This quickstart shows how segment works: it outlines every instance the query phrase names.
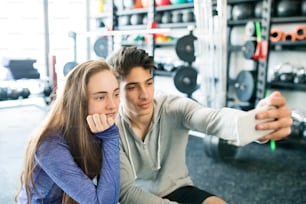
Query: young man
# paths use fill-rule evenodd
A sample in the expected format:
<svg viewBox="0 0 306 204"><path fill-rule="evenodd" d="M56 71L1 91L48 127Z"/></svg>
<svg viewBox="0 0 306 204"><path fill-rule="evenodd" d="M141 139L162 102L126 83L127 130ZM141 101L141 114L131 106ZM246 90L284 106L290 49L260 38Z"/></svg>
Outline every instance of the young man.
<svg viewBox="0 0 306 204"><path fill-rule="evenodd" d="M211 135L216 135L229 140L236 140L235 123L233 118L242 111L226 108L216 110L205 107L188 98L175 96L162 96L154 99L154 86L152 73L154 65L153 59L144 50L133 47L123 47L108 60L114 68L120 83L121 106L117 122L120 132L120 204L151 204L184 203L210 204L208 203L223 204L227 202L212 194L195 187L188 173L186 163L185 152L188 140L188 134L189 130L199 131ZM257 114L257 119L272 118L276 120L256 126L261 130L274 129L272 133L260 139L267 140L271 139L278 140L283 138L290 134L291 118L291 112L286 106L286 99L277 92L261 101L259 105L274 105L276 109Z"/></svg>

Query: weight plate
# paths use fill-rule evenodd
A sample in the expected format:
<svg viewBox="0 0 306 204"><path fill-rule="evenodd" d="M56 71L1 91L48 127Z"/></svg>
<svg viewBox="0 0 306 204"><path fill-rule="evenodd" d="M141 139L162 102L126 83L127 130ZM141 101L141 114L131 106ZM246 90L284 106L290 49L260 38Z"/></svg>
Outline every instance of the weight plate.
<svg viewBox="0 0 306 204"><path fill-rule="evenodd" d="M208 135L206 135L203 139L204 146L204 150L207 156L208 156L216 160L221 160L225 161L228 160L235 159L236 155L238 151L238 147L228 143L228 141L220 138L216 136Z"/></svg>
<svg viewBox="0 0 306 204"><path fill-rule="evenodd" d="M236 82L234 86L236 95L239 100L245 102L249 102L255 98L255 84L256 86L255 77L255 71L251 71L243 70L238 75L236 79Z"/></svg>
<svg viewBox="0 0 306 204"><path fill-rule="evenodd" d="M252 59L254 54L256 53L257 43L255 40L248 40L250 41L246 41L242 48L243 56L247 59Z"/></svg>
<svg viewBox="0 0 306 204"><path fill-rule="evenodd" d="M65 77L68 73L69 72L76 66L78 65L78 63L73 61L69 62L64 65L63 72L63 73Z"/></svg>
<svg viewBox="0 0 306 204"><path fill-rule="evenodd" d="M106 37L101 37L97 39L94 44L94 51L96 54L96 55L100 57L105 58L108 56L108 38Z"/></svg>
<svg viewBox="0 0 306 204"><path fill-rule="evenodd" d="M251 37L255 37L256 35L256 26L254 21L248 21L245 28L245 32L247 36Z"/></svg>
<svg viewBox="0 0 306 204"><path fill-rule="evenodd" d="M197 88L197 77L198 73L197 70L191 67L187 67L183 66L183 67L178 68L174 76L174 83L176 88L180 91L187 94L192 94Z"/></svg>
<svg viewBox="0 0 306 204"><path fill-rule="evenodd" d="M195 61L195 55L194 42L197 38L194 35L190 34L188 35L186 35L178 39L175 47L176 53L178 57L182 60L186 62L191 63L194 61Z"/></svg>

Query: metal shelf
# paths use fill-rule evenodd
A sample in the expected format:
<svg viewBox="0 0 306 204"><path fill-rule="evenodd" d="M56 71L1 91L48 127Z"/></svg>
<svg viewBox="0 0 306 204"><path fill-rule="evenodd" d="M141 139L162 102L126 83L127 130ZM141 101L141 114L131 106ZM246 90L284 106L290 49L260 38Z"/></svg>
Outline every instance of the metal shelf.
<svg viewBox="0 0 306 204"><path fill-rule="evenodd" d="M302 40L304 41L293 41L295 42L290 41L286 41L272 42L270 43L270 47L275 51L281 51L285 50L296 51L306 51L306 40Z"/></svg>
<svg viewBox="0 0 306 204"><path fill-rule="evenodd" d="M183 22L181 23L172 23L162 24L158 24L158 27L161 28L187 28L189 26L194 26L196 25L195 22Z"/></svg>
<svg viewBox="0 0 306 204"><path fill-rule="evenodd" d="M194 4L192 3L186 3L182 4L172 5L162 6L158 6L156 7L156 11L165 11L178 10L185 9L194 8Z"/></svg>
<svg viewBox="0 0 306 204"><path fill-rule="evenodd" d="M166 11L171 11L176 10L187 9L194 8L194 4L192 3L185 3L183 4L172 5L162 6L156 6L155 8L157 12ZM148 12L148 8L140 8L136 9L122 10L117 11L117 15L119 16L124 15L141 14L146 13Z"/></svg>
<svg viewBox="0 0 306 204"><path fill-rule="evenodd" d="M296 16L294 17L272 17L271 19L271 23L274 24L292 23L305 23L306 21L306 16Z"/></svg>
<svg viewBox="0 0 306 204"><path fill-rule="evenodd" d="M226 3L230 4L245 3L251 3L258 2L258 0L228 0L228 2Z"/></svg>
<svg viewBox="0 0 306 204"><path fill-rule="evenodd" d="M251 19L236 20L228 20L227 25L230 26L245 26L248 21L261 21L261 19L259 18L249 18Z"/></svg>
<svg viewBox="0 0 306 204"><path fill-rule="evenodd" d="M293 83L279 82L271 82L267 84L269 88L276 89L291 90L295 90L306 91L306 84L297 84Z"/></svg>

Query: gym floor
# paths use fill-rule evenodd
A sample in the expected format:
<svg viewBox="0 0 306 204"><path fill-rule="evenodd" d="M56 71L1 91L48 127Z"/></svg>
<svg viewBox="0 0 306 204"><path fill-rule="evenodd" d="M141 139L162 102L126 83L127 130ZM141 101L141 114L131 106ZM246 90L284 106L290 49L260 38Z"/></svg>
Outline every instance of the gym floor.
<svg viewBox="0 0 306 204"><path fill-rule="evenodd" d="M235 204L239 203L248 204L278 203L287 204L301 204L306 203L306 147L300 145L283 142L277 143L276 151L272 152L268 144L262 145L253 143L239 149L235 159L224 162L213 159L207 156L204 152L202 138L191 136L189 142L187 149L187 163L189 168L190 174L196 185L227 200L231 204ZM9 204L14 203L13 199L18 187L20 172L24 156L25 145L31 132L37 127L48 111L49 107L44 104L44 99L35 97L21 101L0 102L0 179L1 183L0 188L0 204ZM160 85L169 80L161 78L155 85ZM171 84L167 84L168 89L177 93Z"/></svg>

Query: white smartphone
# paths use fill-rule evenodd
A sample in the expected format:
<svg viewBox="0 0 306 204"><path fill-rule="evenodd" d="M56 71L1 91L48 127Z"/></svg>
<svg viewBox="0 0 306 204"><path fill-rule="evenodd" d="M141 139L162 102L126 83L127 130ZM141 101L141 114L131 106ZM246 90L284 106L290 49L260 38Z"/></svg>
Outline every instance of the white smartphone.
<svg viewBox="0 0 306 204"><path fill-rule="evenodd" d="M256 124L265 122L273 120L274 119L256 120L255 117L256 113L272 109L275 107L268 106L266 107L262 107L252 110L248 111L244 114L243 114L236 118L236 125L238 134L238 138L237 145L240 146L244 146L268 134L274 131L275 130L256 130L255 128Z"/></svg>

